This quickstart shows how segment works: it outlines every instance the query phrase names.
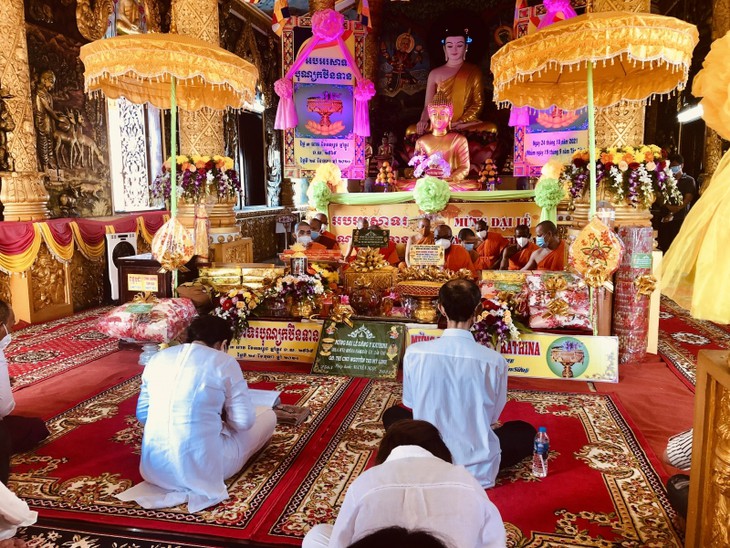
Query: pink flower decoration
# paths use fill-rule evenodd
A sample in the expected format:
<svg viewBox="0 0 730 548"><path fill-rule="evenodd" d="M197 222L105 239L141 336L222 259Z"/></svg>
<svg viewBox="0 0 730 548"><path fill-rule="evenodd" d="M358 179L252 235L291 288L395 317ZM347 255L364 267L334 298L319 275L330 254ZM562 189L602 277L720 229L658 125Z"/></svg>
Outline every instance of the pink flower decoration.
<svg viewBox="0 0 730 548"><path fill-rule="evenodd" d="M293 98L293 84L291 80L286 78L282 78L275 81L274 88L277 95L282 98Z"/></svg>
<svg viewBox="0 0 730 548"><path fill-rule="evenodd" d="M344 31L344 16L341 14L331 9L327 9L316 12L312 17L312 29L314 36L322 41L327 42L335 41L341 36Z"/></svg>
<svg viewBox="0 0 730 548"><path fill-rule="evenodd" d="M357 82L355 88L354 93L355 99L360 100L369 101L375 94L375 88L374 83L370 80L366 79L362 79Z"/></svg>

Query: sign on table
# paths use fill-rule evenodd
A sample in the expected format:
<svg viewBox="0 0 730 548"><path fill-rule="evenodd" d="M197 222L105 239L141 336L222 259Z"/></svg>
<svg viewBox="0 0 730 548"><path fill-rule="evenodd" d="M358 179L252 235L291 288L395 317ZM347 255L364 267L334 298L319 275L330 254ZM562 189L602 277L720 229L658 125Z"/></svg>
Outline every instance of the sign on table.
<svg viewBox="0 0 730 548"><path fill-rule="evenodd" d="M395 379L397 375L398 367L401 361L404 348L407 329L405 325L384 322L354 321L352 328L344 323L337 323L328 319L324 325L312 372L360 377Z"/></svg>
<svg viewBox="0 0 730 548"><path fill-rule="evenodd" d="M445 251L443 247L435 245L412 245L409 249L409 264L412 266L443 266L445 263Z"/></svg>
<svg viewBox="0 0 730 548"><path fill-rule="evenodd" d="M354 246L362 248L368 247L371 248L382 248L387 246L389 242L390 231L373 228L368 228L366 229L354 230L353 233Z"/></svg>

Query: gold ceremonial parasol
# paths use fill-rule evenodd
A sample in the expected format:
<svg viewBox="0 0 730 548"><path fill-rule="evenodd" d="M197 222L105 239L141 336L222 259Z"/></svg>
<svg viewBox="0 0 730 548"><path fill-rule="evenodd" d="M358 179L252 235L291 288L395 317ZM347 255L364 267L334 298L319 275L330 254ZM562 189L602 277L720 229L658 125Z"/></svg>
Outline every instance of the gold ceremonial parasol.
<svg viewBox="0 0 730 548"><path fill-rule="evenodd" d="M101 92L110 98L124 97L132 103L149 103L159 108L171 110L170 137L171 156L176 156L177 107L190 112L206 108L218 110L243 108L253 100L259 71L252 64L221 48L193 37L175 34L148 34L130 35L98 40L81 47L80 57L85 66L84 80L86 92ZM175 218L177 209L176 172L176 160L170 163L171 173L171 216ZM176 284L176 268L173 273L173 288Z"/></svg>
<svg viewBox="0 0 730 548"><path fill-rule="evenodd" d="M602 12L586 14L556 23L506 44L491 59L491 69L494 75L494 100L497 104L546 109L553 105L561 109L572 110L587 107L589 124L590 218L595 214L596 203L595 148L595 129L594 108L604 109L623 103L645 104L647 100L670 93L685 86L693 50L698 41L696 26L674 18L646 13L620 12Z"/></svg>

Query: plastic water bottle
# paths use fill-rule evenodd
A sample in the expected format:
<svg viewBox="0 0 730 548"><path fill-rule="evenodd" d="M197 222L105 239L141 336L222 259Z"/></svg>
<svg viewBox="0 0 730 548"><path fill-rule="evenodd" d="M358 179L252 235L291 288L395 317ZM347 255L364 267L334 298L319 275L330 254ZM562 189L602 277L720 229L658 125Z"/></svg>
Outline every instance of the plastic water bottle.
<svg viewBox="0 0 730 548"><path fill-rule="evenodd" d="M540 426L534 440L534 445L532 467L532 472L534 476L541 478L546 477L548 472L549 439L545 426Z"/></svg>

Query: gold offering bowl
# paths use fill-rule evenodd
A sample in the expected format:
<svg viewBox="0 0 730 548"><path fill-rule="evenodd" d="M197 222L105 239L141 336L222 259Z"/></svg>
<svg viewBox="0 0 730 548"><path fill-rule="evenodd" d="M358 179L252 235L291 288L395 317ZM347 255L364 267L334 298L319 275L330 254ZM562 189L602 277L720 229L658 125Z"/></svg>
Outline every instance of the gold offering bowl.
<svg viewBox="0 0 730 548"><path fill-rule="evenodd" d="M417 299L417 306L414 312L414 319L421 323L436 323L438 317L438 313L432 301L438 297L439 290L445 282L410 280L397 283L395 288L396 292L402 296L413 297Z"/></svg>

